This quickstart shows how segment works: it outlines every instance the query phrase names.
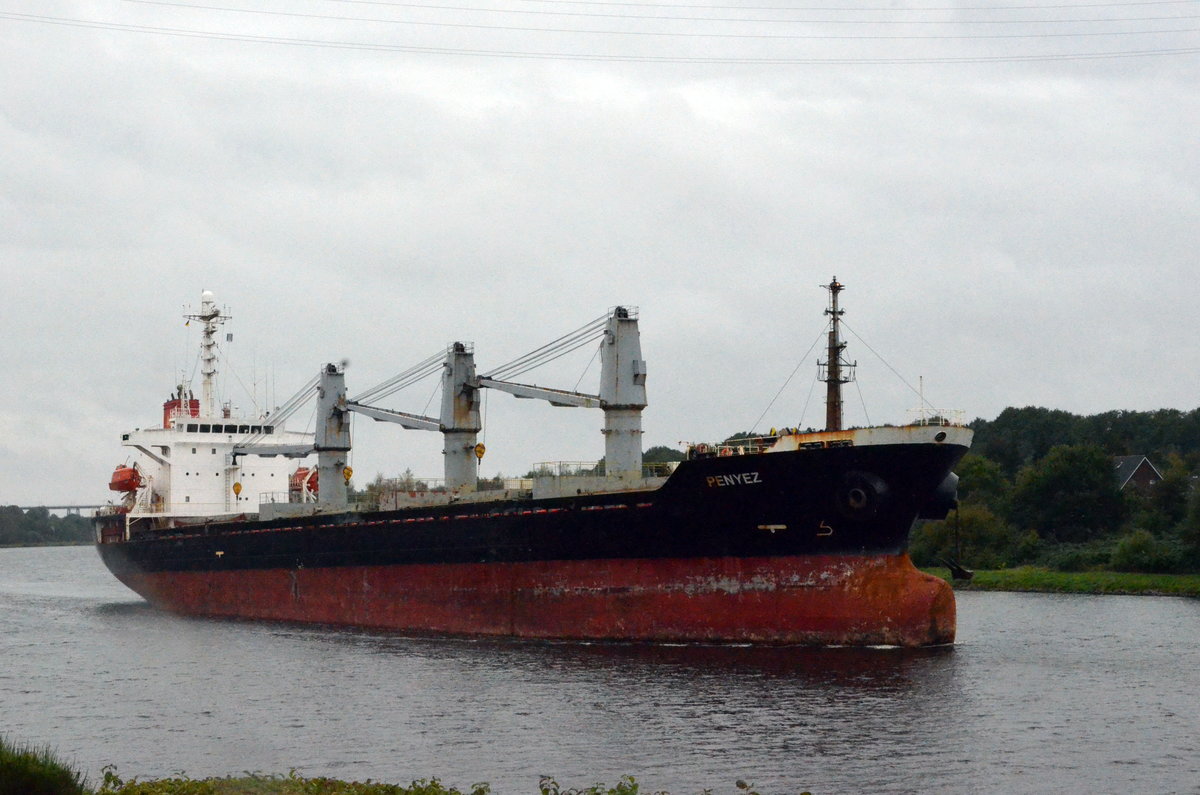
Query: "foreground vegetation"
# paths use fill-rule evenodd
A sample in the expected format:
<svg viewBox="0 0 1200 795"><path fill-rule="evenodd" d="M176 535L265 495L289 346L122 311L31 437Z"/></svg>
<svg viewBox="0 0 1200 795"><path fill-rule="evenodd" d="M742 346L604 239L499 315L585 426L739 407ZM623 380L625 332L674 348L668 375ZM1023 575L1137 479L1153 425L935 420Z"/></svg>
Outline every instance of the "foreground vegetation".
<svg viewBox="0 0 1200 795"><path fill-rule="evenodd" d="M107 771L105 783L94 795L485 795L491 791L485 784L478 784L466 790L444 785L437 779L415 781L406 786L372 782L349 782L325 778L307 778L292 774L281 776L248 775L237 777L194 779L182 777L142 781L123 781L111 771Z"/></svg>
<svg viewBox="0 0 1200 795"><path fill-rule="evenodd" d="M14 742L0 734L0 795L489 795L492 789L485 783L475 784L465 790L442 784L438 779L418 780L406 786L374 782L349 782L326 778L305 778L293 772L285 776L252 774L236 777L193 779L184 776L153 780L123 780L112 767L105 768L103 780L98 789L92 789L84 776L59 760L49 748L34 747ZM581 788L563 788L553 777L541 776L537 788L538 795L638 795L641 790L634 777L625 776L613 787L597 784ZM751 784L738 780L735 785L737 790L748 795L759 795ZM664 791L653 795L668 795Z"/></svg>
<svg viewBox="0 0 1200 795"><path fill-rule="evenodd" d="M0 795L91 795L85 777L57 759L51 749L12 742L0 734Z"/></svg>
<svg viewBox="0 0 1200 795"><path fill-rule="evenodd" d="M1034 566L1022 566L1011 569L976 571L970 581L953 581L947 568L933 567L924 570L953 583L956 590L1019 591L1055 593L1157 595L1200 597L1200 574L1147 574L1106 571L1062 572Z"/></svg>

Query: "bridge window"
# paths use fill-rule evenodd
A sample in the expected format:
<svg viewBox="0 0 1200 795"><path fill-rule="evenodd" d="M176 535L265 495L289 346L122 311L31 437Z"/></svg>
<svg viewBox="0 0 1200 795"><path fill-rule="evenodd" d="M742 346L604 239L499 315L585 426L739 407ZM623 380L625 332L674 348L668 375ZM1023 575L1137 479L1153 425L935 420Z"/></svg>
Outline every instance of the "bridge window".
<svg viewBox="0 0 1200 795"><path fill-rule="evenodd" d="M273 434L274 430L274 426L264 426L264 433L267 434Z"/></svg>
<svg viewBox="0 0 1200 795"><path fill-rule="evenodd" d="M250 432L250 425L239 425L238 428L238 433L244 434Z"/></svg>
<svg viewBox="0 0 1200 795"><path fill-rule="evenodd" d="M191 423L186 426L186 432L197 432L198 424Z"/></svg>
<svg viewBox="0 0 1200 795"><path fill-rule="evenodd" d="M199 424L199 432L206 433L211 431L211 426L208 424Z"/></svg>
<svg viewBox="0 0 1200 795"><path fill-rule="evenodd" d="M255 426L251 426L251 432L255 434L261 433L262 427L257 425L253 425Z"/></svg>
<svg viewBox="0 0 1200 795"><path fill-rule="evenodd" d="M217 449L216 448L212 448L211 451L211 453L215 455L217 453Z"/></svg>
<svg viewBox="0 0 1200 795"><path fill-rule="evenodd" d="M237 425L224 425L224 432L232 434L233 433L237 433Z"/></svg>

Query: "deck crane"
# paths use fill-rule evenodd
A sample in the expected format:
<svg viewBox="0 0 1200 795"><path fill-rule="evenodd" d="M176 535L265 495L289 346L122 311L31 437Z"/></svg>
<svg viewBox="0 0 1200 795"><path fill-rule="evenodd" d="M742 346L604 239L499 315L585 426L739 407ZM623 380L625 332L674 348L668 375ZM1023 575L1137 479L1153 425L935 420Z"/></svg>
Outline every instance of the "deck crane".
<svg viewBox="0 0 1200 795"><path fill-rule="evenodd" d="M479 386L509 393L519 398L542 399L554 405L600 408L604 411L605 475L625 480L640 479L642 470L641 413L647 404L645 385L647 369L641 353L637 309L618 305L606 315L567 335L478 379ZM601 337L601 381L598 395L523 384L507 380L592 341Z"/></svg>
<svg viewBox="0 0 1200 795"><path fill-rule="evenodd" d="M482 427L480 419L478 387L474 362L473 347L468 343L454 342L447 349L442 364L442 403L440 419L367 405L364 401L380 399L430 374L430 362L436 368L438 356L432 357L384 383L346 402L346 409L380 421L396 423L410 430L440 431L444 434L445 480L447 490L455 493L474 492L477 481L477 436Z"/></svg>
<svg viewBox="0 0 1200 795"><path fill-rule="evenodd" d="M312 443L271 445L256 442L258 437L251 437L234 446L232 456L251 454L262 456L280 455L291 458L302 458L316 452L318 459L319 504L327 508L345 508L348 504L348 454L351 448L350 425L347 408L344 370L345 362L323 364L318 377L312 380L274 414L279 419L285 418L306 402L315 391L317 398L316 414L318 422Z"/></svg>
<svg viewBox="0 0 1200 795"><path fill-rule="evenodd" d="M600 408L604 411L605 475L612 480L635 481L642 477L641 412L646 406L646 363L642 358L636 308L618 306L602 317L483 376L476 376L473 345L454 341L443 354L436 354L351 400L346 396L344 364L324 364L319 375L285 405L290 414L315 391L318 423L312 444L282 445L244 444L234 448L234 455L280 455L299 458L314 453L318 455L319 503L325 508L345 508L348 504L345 472L350 445L350 412L413 430L440 431L444 436L445 485L450 493L468 493L476 490L478 458L483 449L476 442L481 429L479 389L496 389L521 398L545 400L553 405ZM601 382L598 395L531 385L508 380L600 338ZM438 419L368 404L442 370L442 405Z"/></svg>

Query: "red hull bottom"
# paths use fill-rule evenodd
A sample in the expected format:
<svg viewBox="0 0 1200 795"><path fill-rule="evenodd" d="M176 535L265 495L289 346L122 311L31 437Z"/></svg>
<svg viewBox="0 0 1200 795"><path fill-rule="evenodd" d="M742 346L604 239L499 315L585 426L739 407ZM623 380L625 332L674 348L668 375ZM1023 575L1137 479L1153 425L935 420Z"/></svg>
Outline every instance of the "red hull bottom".
<svg viewBox="0 0 1200 795"><path fill-rule="evenodd" d="M724 642L736 643L913 646L952 643L957 620L953 592L944 581L917 571L906 554L878 556L810 556L787 558L644 559L387 566L125 574L121 581L157 607L188 615L308 622L453 635L484 635L552 639Z"/></svg>

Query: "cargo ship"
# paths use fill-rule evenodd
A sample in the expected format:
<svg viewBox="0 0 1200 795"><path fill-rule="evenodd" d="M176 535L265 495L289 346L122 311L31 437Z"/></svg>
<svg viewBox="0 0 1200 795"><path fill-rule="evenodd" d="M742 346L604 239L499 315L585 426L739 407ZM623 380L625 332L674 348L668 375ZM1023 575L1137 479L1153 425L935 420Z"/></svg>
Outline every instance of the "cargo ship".
<svg viewBox="0 0 1200 795"><path fill-rule="evenodd" d="M828 283L828 344L819 373L826 386L826 427L822 430L773 429L768 433L686 445L682 460L658 469L642 464L641 415L648 402L636 308L619 306L577 331L482 376L476 373L473 345L460 342L359 396L347 396L344 365L329 363L295 397L271 413L241 413L213 400L218 327L228 318L205 291L199 312L186 316L201 327L202 396L180 383L163 406L162 425L122 436L133 457L114 471L109 487L122 496L96 516L97 551L114 576L153 605L178 614L352 626L409 633L603 641L917 646L953 643L956 623L954 595L947 583L916 570L905 551L916 520L944 518L955 504L957 478L952 469L970 445L972 431L938 411L905 425L842 428L841 389L854 375L840 333L839 281ZM480 394L485 388L563 406L600 408L604 415L605 458L588 466L541 465L526 480L480 480ZM439 481L401 479L374 493L370 504L350 500L350 420L354 414L444 435L445 476ZM534 365L590 343L598 344L601 374L598 394L536 386L512 380ZM441 414L431 418L374 405L396 388L441 371ZM311 397L317 402L313 433L285 430L286 417Z"/></svg>

